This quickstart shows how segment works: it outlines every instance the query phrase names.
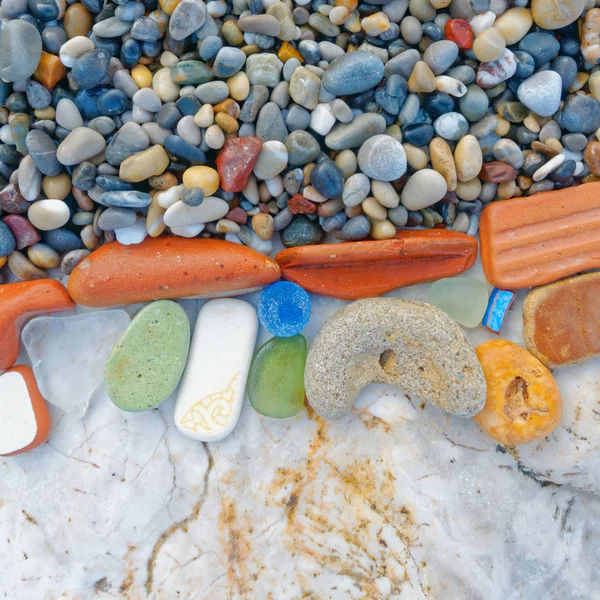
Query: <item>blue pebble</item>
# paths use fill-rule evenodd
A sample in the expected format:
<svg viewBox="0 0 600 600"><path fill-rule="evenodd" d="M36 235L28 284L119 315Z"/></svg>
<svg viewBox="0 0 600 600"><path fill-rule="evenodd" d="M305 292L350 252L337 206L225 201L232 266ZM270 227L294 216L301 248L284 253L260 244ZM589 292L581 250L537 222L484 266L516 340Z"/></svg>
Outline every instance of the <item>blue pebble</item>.
<svg viewBox="0 0 600 600"><path fill-rule="evenodd" d="M98 109L103 115L111 117L123 113L126 109L129 103L129 98L122 90L116 89L110 89L102 92L98 99L97 105Z"/></svg>
<svg viewBox="0 0 600 600"><path fill-rule="evenodd" d="M120 55L120 59L123 64L131 68L137 64L140 58L142 53L142 49L140 45L137 41L132 38L128 38L130 39L125 40L121 48Z"/></svg>
<svg viewBox="0 0 600 600"><path fill-rule="evenodd" d="M147 193L134 190L129 190L127 191L108 191L103 193L100 197L100 203L107 206L126 208L144 208L150 205L151 200L151 196Z"/></svg>
<svg viewBox="0 0 600 600"><path fill-rule="evenodd" d="M107 51L112 56L116 56L119 50L120 44L121 43L114 38L105 38L97 36L94 32L90 32L87 37L93 42L96 49L103 49Z"/></svg>
<svg viewBox="0 0 600 600"><path fill-rule="evenodd" d="M304 289L295 283L285 281L281 281L271 285L265 289L261 296L258 307L259 320L264 328L272 335L285 338L294 336L302 331L308 322L311 311L311 304L310 297Z"/></svg>
<svg viewBox="0 0 600 600"><path fill-rule="evenodd" d="M526 35L519 43L519 49L527 52L533 57L535 64L538 68L551 60L559 53L560 47L560 43L553 34L541 32L534 32Z"/></svg>
<svg viewBox="0 0 600 600"><path fill-rule="evenodd" d="M64 228L60 228L54 230L42 232L42 238L45 243L59 253L66 253L74 250L83 248L83 243L80 237L68 229Z"/></svg>
<svg viewBox="0 0 600 600"><path fill-rule="evenodd" d="M515 50L514 55L516 59L516 68L515 77L522 80L532 76L535 71L535 62L533 58L529 53L522 50Z"/></svg>
<svg viewBox="0 0 600 600"><path fill-rule="evenodd" d="M329 232L340 231L346 223L348 219L344 211L341 211L333 215L326 217L319 217L319 223L321 227L325 232Z"/></svg>
<svg viewBox="0 0 600 600"><path fill-rule="evenodd" d="M423 23L423 35L429 38L433 41L439 41L443 39L444 35L440 28L432 22L431 21Z"/></svg>
<svg viewBox="0 0 600 600"><path fill-rule="evenodd" d="M15 251L16 247L16 242L14 236L11 231L9 227L4 223L0 221L0 256L8 256Z"/></svg>
<svg viewBox="0 0 600 600"><path fill-rule="evenodd" d="M559 74L562 80L562 90L565 91L571 86L578 72L578 66L576 61L574 58L567 56L559 56L551 62L551 69Z"/></svg>
<svg viewBox="0 0 600 600"><path fill-rule="evenodd" d="M81 0L82 4L91 12L95 14L99 13L102 9L104 4L104 0Z"/></svg>
<svg viewBox="0 0 600 600"><path fill-rule="evenodd" d="M147 41L143 42L142 47L142 51L145 56L150 57L155 57L159 55L161 51L161 40L155 41Z"/></svg>
<svg viewBox="0 0 600 600"><path fill-rule="evenodd" d="M310 181L316 190L326 198L336 198L342 195L344 184L344 177L343 173L337 164L332 159L325 159L317 164L315 168L311 171L310 177Z"/></svg>
<svg viewBox="0 0 600 600"><path fill-rule="evenodd" d="M57 19L59 15L59 4L53 0L29 0L28 5L29 11L34 17L40 21L45 22L51 21Z"/></svg>
<svg viewBox="0 0 600 600"><path fill-rule="evenodd" d="M95 49L87 52L78 58L75 62L71 71L73 77L79 88L83 90L94 88L101 84L104 80L109 70L111 55L106 49Z"/></svg>
<svg viewBox="0 0 600 600"><path fill-rule="evenodd" d="M415 124L412 124L402 128L403 142L412 144L412 145L420 147L428 144L433 139L435 132L432 125L424 123L419 123Z"/></svg>
<svg viewBox="0 0 600 600"><path fill-rule="evenodd" d="M175 106L180 113L185 116L195 116L202 106L202 104L195 96L189 95L188 96L184 96L178 99Z"/></svg>
<svg viewBox="0 0 600 600"><path fill-rule="evenodd" d="M156 21L148 17L142 16L135 21L130 32L131 36L135 39L144 42L156 42L160 37L160 29Z"/></svg>
<svg viewBox="0 0 600 600"><path fill-rule="evenodd" d="M96 89L94 90L80 90L73 99L82 116L86 120L91 120L102 115L98 107L98 96L105 90L101 89Z"/></svg>
<svg viewBox="0 0 600 600"><path fill-rule="evenodd" d="M124 191L133 190L134 187L133 184L122 180L116 175L98 175L95 180L96 183L106 191Z"/></svg>
<svg viewBox="0 0 600 600"><path fill-rule="evenodd" d="M400 111L402 105L405 99L392 96L386 92L386 89L382 88L377 88L375 94L375 101L383 110L392 115L397 115Z"/></svg>
<svg viewBox="0 0 600 600"><path fill-rule="evenodd" d="M157 122L160 127L167 129L174 129L176 125L183 116L174 103L167 103L162 106L159 111L157 115Z"/></svg>
<svg viewBox="0 0 600 600"><path fill-rule="evenodd" d="M141 2L130 1L125 4L117 7L115 11L115 16L122 21L134 21L140 17L144 16L145 8Z"/></svg>
<svg viewBox="0 0 600 600"><path fill-rule="evenodd" d="M489 298L487 309L482 320L482 324L488 329L494 333L499 334L502 328L505 319L514 301L516 295L514 291L502 290L494 288Z"/></svg>
<svg viewBox="0 0 600 600"><path fill-rule="evenodd" d="M560 40L560 50L561 54L575 58L580 54L581 47L579 39L566 37Z"/></svg>
<svg viewBox="0 0 600 600"><path fill-rule="evenodd" d="M26 91L26 95L30 106L34 109L45 109L51 104L51 93L46 88L36 81L32 81L27 82Z"/></svg>
<svg viewBox="0 0 600 600"><path fill-rule="evenodd" d="M193 145L176 135L169 135L165 141L164 146L168 153L181 160L191 165L203 165L206 161L206 156L200 148Z"/></svg>
<svg viewBox="0 0 600 600"><path fill-rule="evenodd" d="M371 228L371 224L368 218L362 214L351 218L344 224L341 230L342 238L347 241L356 241L364 239L369 235Z"/></svg>
<svg viewBox="0 0 600 600"><path fill-rule="evenodd" d="M0 106L4 105L10 93L11 89L11 87L9 83L0 80Z"/></svg>
<svg viewBox="0 0 600 600"><path fill-rule="evenodd" d="M426 95L424 103L425 109L433 120L437 119L440 116L448 112L454 112L455 108L455 101L449 94L439 91L434 92Z"/></svg>
<svg viewBox="0 0 600 600"><path fill-rule="evenodd" d="M199 53L202 60L209 60L214 58L223 45L223 41L217 36L209 36L201 41L199 47Z"/></svg>
<svg viewBox="0 0 600 600"><path fill-rule="evenodd" d="M42 33L42 41L44 49L49 53L58 55L60 48L67 40L67 36L63 28L58 26L47 26Z"/></svg>

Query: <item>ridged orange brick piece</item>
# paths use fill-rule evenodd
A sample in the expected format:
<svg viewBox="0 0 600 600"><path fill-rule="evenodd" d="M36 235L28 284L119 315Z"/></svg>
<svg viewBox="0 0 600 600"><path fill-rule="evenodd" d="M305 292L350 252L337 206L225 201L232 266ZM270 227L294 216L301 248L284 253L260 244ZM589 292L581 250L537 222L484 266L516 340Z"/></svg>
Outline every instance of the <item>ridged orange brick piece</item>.
<svg viewBox="0 0 600 600"><path fill-rule="evenodd" d="M50 429L50 417L46 403L39 391L32 369L24 365L18 365L4 372L0 377L0 404L2 404L2 421L0 425L0 456L10 456L23 453L38 447L47 440Z"/></svg>
<svg viewBox="0 0 600 600"><path fill-rule="evenodd" d="M485 274L490 284L502 289L517 289L546 284L581 271L600 267L600 183L589 183L584 185L538 194L528 197L495 202L486 207L481 216L480 227L481 256Z"/></svg>
<svg viewBox="0 0 600 600"><path fill-rule="evenodd" d="M0 285L0 369L7 369L15 363L18 357L21 328L29 318L37 315L69 310L76 307L64 286L56 281L48 279L37 280Z"/></svg>
<svg viewBox="0 0 600 600"><path fill-rule="evenodd" d="M584 361L600 353L600 271L565 279L555 283L536 288L528 294L523 304L524 338L528 350L549 368L553 368Z"/></svg>
<svg viewBox="0 0 600 600"><path fill-rule="evenodd" d="M261 288L278 280L281 273L277 263L268 257L242 245L216 239L190 239L172 236L161 236L157 238L146 238L141 244L125 246L115 242L104 245L79 263L70 276L68 287L73 300L85 306L102 307L164 299L191 297L208 298L241 295Z"/></svg>
<svg viewBox="0 0 600 600"><path fill-rule="evenodd" d="M351 300L382 295L396 288L453 276L470 268L475 262L477 255L477 241L473 236L447 230L436 229L419 231L400 231L394 239L375 241L365 241L293 247L277 253L276 260L282 269L282 278L296 283L308 291L322 295Z"/></svg>

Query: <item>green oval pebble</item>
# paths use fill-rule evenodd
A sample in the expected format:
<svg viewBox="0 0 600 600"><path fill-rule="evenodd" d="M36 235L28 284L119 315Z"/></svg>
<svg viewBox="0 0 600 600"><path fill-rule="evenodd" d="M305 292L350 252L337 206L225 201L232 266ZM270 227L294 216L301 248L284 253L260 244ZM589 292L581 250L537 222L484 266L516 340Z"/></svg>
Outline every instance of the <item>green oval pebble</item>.
<svg viewBox="0 0 600 600"><path fill-rule="evenodd" d="M304 374L307 351L307 345L304 337L299 334L289 338L274 337L270 339L256 351L251 364L247 385L247 391L251 404L256 411L262 415L275 418L283 418L292 417L302 410L304 403Z"/></svg>
<svg viewBox="0 0 600 600"><path fill-rule="evenodd" d="M180 380L187 361L190 339L190 324L185 311L175 302L168 300L162 300L151 303L139 311L112 350L105 366L104 377L108 395L116 406L125 411L144 411L159 405L173 392Z"/></svg>
<svg viewBox="0 0 600 600"><path fill-rule="evenodd" d="M447 313L455 322L470 328L475 327L480 324L487 307L489 296L488 284L479 279L471 277L457 277L441 279L433 283L429 289L427 296L427 302Z"/></svg>

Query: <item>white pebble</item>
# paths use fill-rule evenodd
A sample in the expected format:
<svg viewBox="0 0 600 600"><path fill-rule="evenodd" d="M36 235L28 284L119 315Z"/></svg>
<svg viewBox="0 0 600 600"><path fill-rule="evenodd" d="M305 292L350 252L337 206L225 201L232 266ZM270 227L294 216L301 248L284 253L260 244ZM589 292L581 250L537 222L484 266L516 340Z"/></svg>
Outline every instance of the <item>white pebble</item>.
<svg viewBox="0 0 600 600"><path fill-rule="evenodd" d="M38 229L44 231L48 231L60 228L67 223L70 217L70 211L66 203L61 200L55 199L45 199L34 203L29 207L28 214L28 218L32 225Z"/></svg>
<svg viewBox="0 0 600 600"><path fill-rule="evenodd" d="M535 182L543 180L546 176L559 167L566 159L565 154L558 154L541 167L534 173L532 178Z"/></svg>
<svg viewBox="0 0 600 600"><path fill-rule="evenodd" d="M118 242L124 245L131 245L140 243L147 237L148 233L146 227L146 218L138 218L133 224L127 227L115 229L115 235Z"/></svg>
<svg viewBox="0 0 600 600"><path fill-rule="evenodd" d="M202 134L200 129L194 121L194 116L188 115L182 118L177 124L176 130L178 135L183 139L193 145L198 146L202 140Z"/></svg>
<svg viewBox="0 0 600 600"><path fill-rule="evenodd" d="M327 135L332 128L336 121L334 113L330 105L328 104L318 104L311 114L310 127L317 133L324 136Z"/></svg>

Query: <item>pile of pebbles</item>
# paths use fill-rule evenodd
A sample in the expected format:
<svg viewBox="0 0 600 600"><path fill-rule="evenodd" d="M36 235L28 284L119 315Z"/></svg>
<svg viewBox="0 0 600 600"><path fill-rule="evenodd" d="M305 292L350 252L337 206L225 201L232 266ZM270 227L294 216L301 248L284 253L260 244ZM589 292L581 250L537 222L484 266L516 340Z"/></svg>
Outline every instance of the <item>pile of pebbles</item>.
<svg viewBox="0 0 600 600"><path fill-rule="evenodd" d="M329 234L343 240L387 239L404 227L443 227L476 235L481 211L487 203L598 180L600 173L600 71L600 12L591 0L375 0L369 3L352 0L213 0L205 4L202 0L2 0L0 13L0 262L22 281L46 276L46 269L59 266L68 274L82 258L108 240L134 245L149 235L220 236L268 254L273 250L272 238L278 231L285 247L319 243ZM226 153L229 138L240 138L239 151Z"/></svg>

